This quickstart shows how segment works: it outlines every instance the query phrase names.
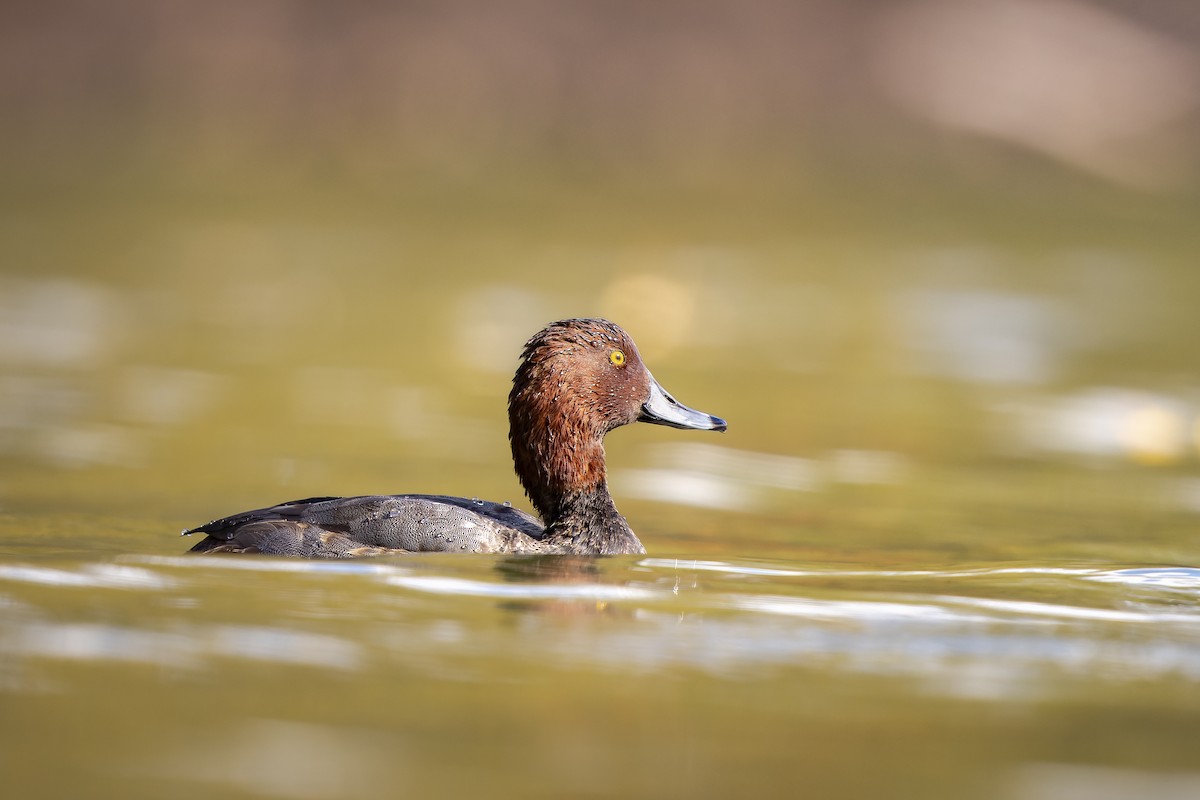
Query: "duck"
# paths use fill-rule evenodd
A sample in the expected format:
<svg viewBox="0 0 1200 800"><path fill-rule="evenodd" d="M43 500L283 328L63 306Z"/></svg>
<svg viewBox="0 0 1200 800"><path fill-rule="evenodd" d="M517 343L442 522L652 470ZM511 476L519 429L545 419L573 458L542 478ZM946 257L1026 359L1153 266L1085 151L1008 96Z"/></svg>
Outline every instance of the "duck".
<svg viewBox="0 0 1200 800"><path fill-rule="evenodd" d="M206 534L189 552L257 554L311 558L353 558L393 553L430 552L602 555L642 554L647 551L616 506L608 487L603 439L613 429L640 421L680 429L727 431L726 420L679 403L650 373L629 333L608 319L576 318L552 322L526 341L508 399L509 439L516 474L538 517L505 503L445 495L411 494L305 498L223 517L183 531L183 535Z"/></svg>

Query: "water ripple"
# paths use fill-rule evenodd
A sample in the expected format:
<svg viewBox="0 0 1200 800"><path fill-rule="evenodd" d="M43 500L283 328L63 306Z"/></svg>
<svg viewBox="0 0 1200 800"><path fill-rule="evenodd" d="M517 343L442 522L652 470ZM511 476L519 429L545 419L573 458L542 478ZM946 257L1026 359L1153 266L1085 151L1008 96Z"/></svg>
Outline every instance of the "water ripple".
<svg viewBox="0 0 1200 800"><path fill-rule="evenodd" d="M352 671L361 667L362 647L353 642L333 636L262 626L230 625L202 626L172 631L141 630L123 626L88 623L56 623L37 621L0 630L0 651L33 656L72 660L133 662L178 667L198 667L208 657L224 657Z"/></svg>
<svg viewBox="0 0 1200 800"><path fill-rule="evenodd" d="M863 577L867 578L920 577L985 577L999 575L1041 575L1086 576L1101 574L1101 570L1092 568L1036 567L1031 566L950 570L805 570L789 568L772 567L717 561L681 559L647 558L638 562L640 566L655 568L667 568L728 573L753 576L808 577Z"/></svg>
<svg viewBox="0 0 1200 800"><path fill-rule="evenodd" d="M606 601L617 600L644 600L670 596L665 592L656 592L641 588L621 585L592 583L552 584L503 584L439 576L393 576L385 579L388 584L422 592L465 596L519 599L577 599Z"/></svg>
<svg viewBox="0 0 1200 800"><path fill-rule="evenodd" d="M199 568L264 572L333 574L338 573L361 574L392 574L408 572L394 563L375 559L313 560L294 558L197 555L171 556L137 555L123 557L127 561L175 568L192 569Z"/></svg>
<svg viewBox="0 0 1200 800"><path fill-rule="evenodd" d="M178 582L144 569L116 564L101 564L87 565L77 571L20 564L0 564L0 580L4 580L64 587L136 589L158 591L173 588Z"/></svg>
<svg viewBox="0 0 1200 800"><path fill-rule="evenodd" d="M1062 681L1200 680L1200 581L1200 568L1117 568L1035 565L904 570L810 569L785 563L668 559L562 561L500 557L471 559L407 558L336 562L265 558L137 556L114 563L52 568L25 564L0 565L0 581L9 581L0 628L0 653L32 658L150 664L189 669L215 668L214 658L368 674L374 665L487 681L498 662L519 675L529 663L639 674L681 669L738 679L768 671L821 669L904 678L934 694L1000 699L1052 693ZM80 608L75 619L45 613L45 595L30 586L136 589L160 593L143 621L118 625ZM486 607L520 615L520 626L497 626L477 612ZM221 615L218 621L198 622L193 613ZM323 575L320 581L297 579L297 575Z"/></svg>
<svg viewBox="0 0 1200 800"><path fill-rule="evenodd" d="M1143 568L1119 570L1104 572L1089 576L1091 580L1108 583L1113 583L1158 589L1177 590L1195 594L1200 592L1200 569L1183 567L1174 568Z"/></svg>

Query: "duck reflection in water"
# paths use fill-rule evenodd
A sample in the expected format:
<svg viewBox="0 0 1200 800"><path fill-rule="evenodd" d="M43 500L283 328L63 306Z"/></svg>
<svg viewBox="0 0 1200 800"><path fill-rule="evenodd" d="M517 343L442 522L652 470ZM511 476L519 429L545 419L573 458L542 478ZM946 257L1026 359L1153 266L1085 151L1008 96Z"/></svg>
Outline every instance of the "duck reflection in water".
<svg viewBox="0 0 1200 800"><path fill-rule="evenodd" d="M635 610L631 605L609 602L626 588L627 583L605 580L599 560L589 555L565 554L521 555L501 559L495 565L495 570L504 582L510 584L528 584L543 596L506 600L498 604L498 608L523 613L536 613L561 618L597 616L628 618L634 616Z"/></svg>
<svg viewBox="0 0 1200 800"><path fill-rule="evenodd" d="M726 431L726 421L678 403L650 374L630 336L616 324L602 319L570 319L550 324L527 341L509 397L510 440L516 474L542 521L507 504L448 496L416 494L309 498L221 518L183 532L207 534L191 551L246 553L323 558L344 558L419 551L600 555L645 553L645 548L616 507L607 486L603 438L612 429L638 421L686 429Z"/></svg>

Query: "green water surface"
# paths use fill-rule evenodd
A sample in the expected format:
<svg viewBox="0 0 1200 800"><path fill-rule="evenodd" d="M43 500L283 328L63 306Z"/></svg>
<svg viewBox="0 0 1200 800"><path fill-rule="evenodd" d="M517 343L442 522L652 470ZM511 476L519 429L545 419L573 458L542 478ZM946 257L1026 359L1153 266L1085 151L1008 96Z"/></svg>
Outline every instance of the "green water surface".
<svg viewBox="0 0 1200 800"><path fill-rule="evenodd" d="M8 797L907 797L916 798L1193 797L1200 789L1200 550L1193 314L1198 293L1189 212L1150 199L968 208L952 195L916 199L906 223L852 197L746 189L731 193L535 188L280 191L279 187L217 192L115 184L65 197L16 185L4 198L0 389L0 770ZM503 400L523 339L552 318L606 314L629 328L657 379L683 402L730 420L725 436L634 426L608 438L613 493L650 555L607 559L415 556L342 564L189 556L178 530L242 509L313 495L435 491L526 504L509 466Z"/></svg>

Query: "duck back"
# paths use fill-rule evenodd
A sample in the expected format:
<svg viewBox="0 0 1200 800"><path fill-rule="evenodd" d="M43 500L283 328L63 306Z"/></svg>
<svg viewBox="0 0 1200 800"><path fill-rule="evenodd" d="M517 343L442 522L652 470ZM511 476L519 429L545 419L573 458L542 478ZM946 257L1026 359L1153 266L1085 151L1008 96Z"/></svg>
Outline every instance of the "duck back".
<svg viewBox="0 0 1200 800"><path fill-rule="evenodd" d="M195 552L256 552L274 555L339 558L378 554L389 551L497 552L543 552L544 527L534 517L507 504L449 496L412 494L350 497L317 497L291 501L218 519L184 533L204 533L208 536L191 549Z"/></svg>

